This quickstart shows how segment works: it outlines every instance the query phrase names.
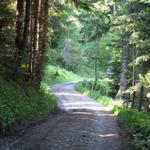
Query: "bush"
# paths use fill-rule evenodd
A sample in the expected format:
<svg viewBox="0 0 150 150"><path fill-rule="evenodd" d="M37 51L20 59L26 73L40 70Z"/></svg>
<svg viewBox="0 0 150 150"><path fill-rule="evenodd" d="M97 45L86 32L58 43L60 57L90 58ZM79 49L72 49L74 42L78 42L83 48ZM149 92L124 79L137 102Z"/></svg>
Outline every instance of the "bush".
<svg viewBox="0 0 150 150"><path fill-rule="evenodd" d="M107 95L108 95L109 91L111 91L111 89L108 82L104 80L98 80L97 84L94 90L93 91L93 86L95 81L91 80L92 81L83 80L85 81L79 82L76 86L76 88L79 90L83 90L81 89L86 90L87 90L95 92L96 95L104 95L102 96Z"/></svg>
<svg viewBox="0 0 150 150"><path fill-rule="evenodd" d="M104 96L98 99L100 100L98 100L100 103L101 104L104 106L108 106L112 101L112 99L108 97Z"/></svg>
<svg viewBox="0 0 150 150"><path fill-rule="evenodd" d="M53 108L57 105L56 102L56 100L49 91L46 91L49 89L44 88L44 86L43 85L39 91L38 91L33 88L34 87L23 88L20 86L14 83L5 81L2 79L0 79L0 125L0 132L2 133L6 133L14 124L19 123L24 120L31 119L34 117L39 117L37 116L43 115L47 113Z"/></svg>
<svg viewBox="0 0 150 150"><path fill-rule="evenodd" d="M109 103L113 100L109 97L101 95L101 92L98 90L92 90L92 86L94 82L95 81L86 81L86 80L82 82L78 82L75 87L76 89L77 90L81 92L86 94L101 104L106 106L110 104ZM105 90L109 89L107 87L106 89L104 88L108 86L102 86L106 84L103 84L99 85L101 84L97 85L106 92Z"/></svg>
<svg viewBox="0 0 150 150"><path fill-rule="evenodd" d="M66 69L61 69L60 67L56 66L47 65L45 68L43 81L44 83L50 85L48 84L52 84L61 83L68 82L76 80L79 80L81 77L77 75L70 71L64 70Z"/></svg>
<svg viewBox="0 0 150 150"><path fill-rule="evenodd" d="M135 149L136 150L149 150L150 148L150 117L149 115L142 112L138 112L137 110L131 109L124 107L116 107L116 109L118 112L118 117L121 122L126 129L127 129L133 140L133 145Z"/></svg>

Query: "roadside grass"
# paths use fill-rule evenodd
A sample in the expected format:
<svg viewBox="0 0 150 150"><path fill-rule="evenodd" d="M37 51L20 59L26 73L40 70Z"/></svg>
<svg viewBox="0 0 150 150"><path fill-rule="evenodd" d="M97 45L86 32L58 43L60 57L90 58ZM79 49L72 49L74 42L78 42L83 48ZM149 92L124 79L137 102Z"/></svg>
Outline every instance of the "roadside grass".
<svg viewBox="0 0 150 150"><path fill-rule="evenodd" d="M138 111L134 109L128 108L124 105L122 101L115 101L111 98L106 96L102 96L100 93L100 92L93 91L88 89L87 87L83 86L85 84L81 82L80 82L75 85L76 90L77 90L89 96L101 104L101 105L110 107L112 111L112 112L116 114L119 120L123 126L128 132L131 137L134 150L150 150L150 115L143 112L138 112Z"/></svg>
<svg viewBox="0 0 150 150"><path fill-rule="evenodd" d="M43 81L43 83L50 85L59 83L63 83L73 81L78 81L82 79L82 77L81 77L78 75L77 75L70 71L68 71L57 66L55 66L47 65L45 68L44 76Z"/></svg>
<svg viewBox="0 0 150 150"><path fill-rule="evenodd" d="M52 94L49 89L47 85L42 84L40 90L38 90L28 85L24 86L26 85L21 86L16 83L6 81L1 78L0 79L0 126L0 133L5 134L11 129L11 127L22 122L24 120L28 120L32 119L36 117L41 117L39 116L45 115L49 112L55 107L57 106L57 103L55 98Z"/></svg>

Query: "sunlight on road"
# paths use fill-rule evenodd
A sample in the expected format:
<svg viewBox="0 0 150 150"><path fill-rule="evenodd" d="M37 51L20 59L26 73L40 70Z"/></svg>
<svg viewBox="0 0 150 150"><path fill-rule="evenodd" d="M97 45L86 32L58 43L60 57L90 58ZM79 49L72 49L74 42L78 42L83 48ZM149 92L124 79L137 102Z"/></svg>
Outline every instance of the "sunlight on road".
<svg viewBox="0 0 150 150"><path fill-rule="evenodd" d="M73 85L72 84L68 84L63 87L63 91L61 90L62 91L56 90L58 91L53 93L58 97L60 106L61 109L65 110L74 111L80 110L84 111L82 110L97 111L109 111L108 108L100 106L97 102L92 101L89 97L85 96L85 95L78 92L74 91L71 90Z"/></svg>
<svg viewBox="0 0 150 150"><path fill-rule="evenodd" d="M79 94L67 93L63 93L59 92L61 93L55 93L55 95L60 95L73 96L77 96L75 97L81 96L85 96L83 94Z"/></svg>

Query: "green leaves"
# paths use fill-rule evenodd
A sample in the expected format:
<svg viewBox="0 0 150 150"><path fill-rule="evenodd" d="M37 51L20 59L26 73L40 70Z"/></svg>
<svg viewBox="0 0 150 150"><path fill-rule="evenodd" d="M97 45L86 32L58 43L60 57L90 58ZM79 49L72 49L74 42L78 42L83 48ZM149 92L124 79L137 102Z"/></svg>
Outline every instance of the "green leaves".
<svg viewBox="0 0 150 150"><path fill-rule="evenodd" d="M149 54L145 54L147 55L143 55L138 57L133 61L135 61L135 65L138 65L144 62L146 62L150 60L150 55Z"/></svg>
<svg viewBox="0 0 150 150"><path fill-rule="evenodd" d="M35 91L37 90L32 87L29 87L29 84L28 87L29 88L23 88L17 84L15 84L11 82L4 81L4 80L0 78L0 85L1 83L0 92L0 133L4 133L3 134L7 133L12 126L24 120L31 119L35 117L38 117L47 113L54 107L58 104L56 104L56 100L51 94L49 90L47 93L47 89L42 86L40 90L41 91Z"/></svg>
<svg viewBox="0 0 150 150"><path fill-rule="evenodd" d="M133 145L136 150L149 150L150 146L150 119L149 115L141 112L135 111L137 110L128 109L123 107L119 110L119 114L118 115L119 119L123 125L128 131L132 137L133 141Z"/></svg>
<svg viewBox="0 0 150 150"><path fill-rule="evenodd" d="M88 0L69 0L72 1L74 3L77 8L83 9L87 11L92 11L94 7L92 3L92 1Z"/></svg>

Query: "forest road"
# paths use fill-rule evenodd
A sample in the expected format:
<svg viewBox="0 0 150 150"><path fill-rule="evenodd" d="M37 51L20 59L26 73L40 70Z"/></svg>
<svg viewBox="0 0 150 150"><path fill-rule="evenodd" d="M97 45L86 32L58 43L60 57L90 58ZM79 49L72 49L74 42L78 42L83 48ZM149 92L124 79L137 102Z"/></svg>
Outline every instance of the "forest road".
<svg viewBox="0 0 150 150"><path fill-rule="evenodd" d="M89 97L82 94L74 90L75 83L68 83L64 84L60 84L52 86L52 90L58 99L59 106L62 111L60 111L56 114L49 117L42 122L27 130L22 137L21 137L13 143L7 145L4 149L13 150L121 150L120 144L119 129L116 117L105 107L100 106L99 104L93 101Z"/></svg>

